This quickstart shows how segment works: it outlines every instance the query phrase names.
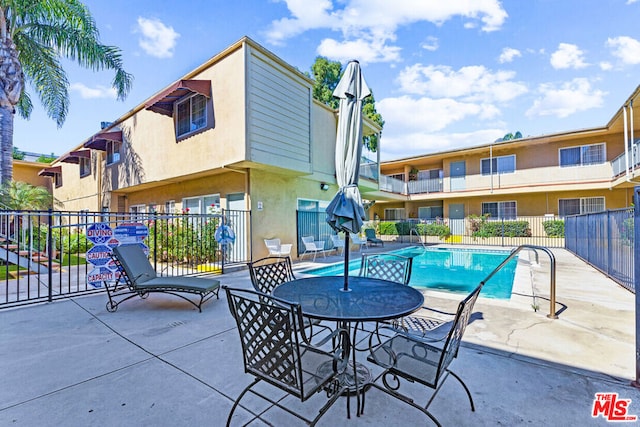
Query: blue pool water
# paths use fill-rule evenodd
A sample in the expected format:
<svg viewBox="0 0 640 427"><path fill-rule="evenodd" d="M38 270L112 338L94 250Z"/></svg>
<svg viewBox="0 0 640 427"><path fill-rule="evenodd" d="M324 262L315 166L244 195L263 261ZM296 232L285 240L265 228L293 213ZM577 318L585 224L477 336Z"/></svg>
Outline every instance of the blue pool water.
<svg viewBox="0 0 640 427"><path fill-rule="evenodd" d="M427 288L443 291L465 294L469 293L497 267L510 253L509 251L467 249L455 248L432 248L411 247L392 252L396 254L413 257L413 265L410 285L417 288ZM510 299L511 295L517 262L516 256L485 284L482 293L483 297L502 299ZM325 267L305 271L305 273L322 276L337 275L343 275L344 269L344 262ZM361 259L358 257L349 262L349 275L358 275Z"/></svg>

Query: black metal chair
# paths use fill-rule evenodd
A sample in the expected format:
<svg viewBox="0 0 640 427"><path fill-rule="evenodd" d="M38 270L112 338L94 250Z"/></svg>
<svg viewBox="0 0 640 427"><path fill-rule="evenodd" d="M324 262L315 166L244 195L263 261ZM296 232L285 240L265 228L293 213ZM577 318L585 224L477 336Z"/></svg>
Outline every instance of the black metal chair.
<svg viewBox="0 0 640 427"><path fill-rule="evenodd" d="M256 291L266 294L271 295L274 288L283 283L291 281L296 279L292 268L291 259L287 257L270 256L248 263L247 263L252 284ZM331 331L329 327L321 324L319 320L303 317L303 326L309 329L309 336L314 337L321 331ZM313 330L314 326L318 327L316 332Z"/></svg>
<svg viewBox="0 0 640 427"><path fill-rule="evenodd" d="M483 284L481 283L460 303L450 329L442 346L435 345L434 341L414 335L399 333L380 345L372 349L368 360L384 368L384 372L380 376L383 386L373 382L370 386L389 394L422 411L439 426L441 425L428 409L433 400L449 375L457 379L463 387L469 399L471 410L475 411L473 399L467 386L459 376L449 369L451 362L457 357L460 344L466 327ZM417 404L412 397L400 393L400 378L413 382L420 383L435 390L424 407Z"/></svg>
<svg viewBox="0 0 640 427"><path fill-rule="evenodd" d="M407 285L411 279L412 262L412 258L394 254L380 253L363 254L359 274L360 276L387 280Z"/></svg>
<svg viewBox="0 0 640 427"><path fill-rule="evenodd" d="M283 283L296 279L292 268L291 259L288 257L270 256L248 263L249 272L252 284L255 290L267 294L271 294L274 288Z"/></svg>
<svg viewBox="0 0 640 427"><path fill-rule="evenodd" d="M228 415L227 426L229 426L236 408L246 393L251 392L306 422L310 425L314 425L343 392L348 392L338 381L337 375L345 369L348 359L348 354L343 354L340 348L334 345L330 352L311 345L304 332L298 325L302 324L301 309L299 305L260 292L223 287L226 293L230 311L236 322L242 347L244 370L255 377L254 381L241 392ZM273 398L252 388L262 380L298 398L303 402L316 393L326 391L328 399L314 419L310 420L283 405L280 398ZM321 345L331 342L336 343L349 338L345 330L335 330Z"/></svg>

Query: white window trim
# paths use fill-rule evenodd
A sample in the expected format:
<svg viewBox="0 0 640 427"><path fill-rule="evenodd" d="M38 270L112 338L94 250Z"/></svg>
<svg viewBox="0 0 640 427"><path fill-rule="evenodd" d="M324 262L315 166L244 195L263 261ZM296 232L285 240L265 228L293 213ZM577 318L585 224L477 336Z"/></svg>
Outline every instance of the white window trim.
<svg viewBox="0 0 640 427"><path fill-rule="evenodd" d="M121 161L122 157L122 151L123 143L118 141L107 141L106 144L106 164L107 166L119 163ZM114 161L113 158L110 163L109 161L110 153L111 150L111 157L113 157L113 148L114 144L119 146L118 153L118 159Z"/></svg>
<svg viewBox="0 0 640 427"><path fill-rule="evenodd" d="M602 199L602 204L603 210L597 212L601 212L606 211L606 197L604 196L594 196L592 197L586 197L564 198L559 198L558 201L558 215L562 215L560 213L560 202L563 201L575 200L579 200L579 204L580 210L579 215L587 213L593 213L591 212L584 212L583 209L583 205L586 200L597 199Z"/></svg>
<svg viewBox="0 0 640 427"><path fill-rule="evenodd" d="M514 203L515 205L515 214L512 218L511 216L504 218L507 219L511 220L513 219L517 219L517 209L518 211L517 205L517 201L515 200L507 200L505 201L492 201L482 202L481 205L481 211L483 211L482 207L483 208L485 204L494 203L498 205L498 212L500 215L500 206L501 204L510 203ZM489 217L489 220L500 220L504 217L500 216L496 217L491 216L493 217Z"/></svg>
<svg viewBox="0 0 640 427"><path fill-rule="evenodd" d="M83 178L87 176L91 175L91 158L80 157L79 160L79 168L80 178ZM83 175L83 163L87 162L87 170Z"/></svg>
<svg viewBox="0 0 640 427"><path fill-rule="evenodd" d="M198 208L200 214L208 214L212 213L208 210L209 206L210 205L204 206L204 198L217 198L219 200L219 204L221 205L222 201L221 195L218 192L213 194L202 195L200 196L186 197L182 199L182 210L186 210L188 208L186 202L189 200L198 200ZM220 205L219 207L212 212L214 213L219 213Z"/></svg>
<svg viewBox="0 0 640 427"><path fill-rule="evenodd" d="M588 144L572 146L564 147L560 147L558 150L558 166L562 168L569 167L588 167L596 165L600 165L606 163L607 155L607 147L606 142L599 142L601 143ZM584 164L582 161L582 150L580 150L581 156L580 160L580 164L564 165L561 164L561 151L567 149L571 149L578 148L582 149L584 147L589 147L592 146L603 146L603 159L601 163L596 163Z"/></svg>
<svg viewBox="0 0 640 427"><path fill-rule="evenodd" d="M480 160L480 174L483 176L500 175L511 174L516 173L517 169L517 161L516 154L511 154L509 155L497 156L482 158ZM513 160L514 170L510 172L492 171L490 172L492 173L483 173L482 168L482 164L484 160L487 160L496 159L496 164L499 163L497 159L503 158L507 158L508 157L513 157Z"/></svg>
<svg viewBox="0 0 640 427"><path fill-rule="evenodd" d="M190 95L186 96L182 99L175 102L174 106L175 128L176 137L181 139L186 137L190 135L201 131L207 128L209 119L208 115L209 103L207 97L201 94L197 93L193 93ZM205 122L203 126L193 130L190 129L189 131L179 134L178 131L178 123L179 119L178 114L178 109L179 105L189 102L189 114L191 120L191 100L197 96L201 96L205 98L205 105L204 112ZM192 122L190 119L190 125Z"/></svg>

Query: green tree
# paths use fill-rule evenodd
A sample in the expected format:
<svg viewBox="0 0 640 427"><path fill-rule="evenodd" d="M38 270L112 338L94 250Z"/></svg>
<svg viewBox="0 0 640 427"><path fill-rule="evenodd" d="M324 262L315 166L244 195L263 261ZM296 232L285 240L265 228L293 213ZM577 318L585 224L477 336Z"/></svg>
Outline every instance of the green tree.
<svg viewBox="0 0 640 427"><path fill-rule="evenodd" d="M16 147L14 146L12 150L12 158L15 159L20 160L24 160L25 156L25 153L21 151Z"/></svg>
<svg viewBox="0 0 640 427"><path fill-rule="evenodd" d="M0 188L0 202L5 209L18 210L45 210L52 207L54 200L52 194L44 187L36 186L20 181L12 181Z"/></svg>
<svg viewBox="0 0 640 427"><path fill-rule="evenodd" d="M116 72L111 84L117 91L118 99L123 100L130 91L133 77L124 70L119 48L101 44L96 24L87 7L78 0L0 0L0 183L6 185L12 178L13 119L16 110L23 118L28 119L33 107L31 98L25 87L26 82L33 89L50 117L61 127L65 120L69 106L68 79L61 63L61 59L70 59L83 67L98 71L108 69Z"/></svg>
<svg viewBox="0 0 640 427"><path fill-rule="evenodd" d="M53 153L50 154L52 155L47 155L43 154L39 156L36 160L36 162L46 163L50 163L54 161L56 158L55 154Z"/></svg>
<svg viewBox="0 0 640 427"><path fill-rule="evenodd" d="M330 61L326 57L318 56L311 68L313 74L314 84L312 92L315 99L335 109L339 108L339 100L333 96L333 92L339 81L343 73L342 64L337 61ZM373 90L371 90L372 94L363 100L363 114L382 127L385 123L380 113L378 113L375 107L375 100L373 94ZM365 146L371 151L377 151L378 143L378 139L377 135L363 137Z"/></svg>

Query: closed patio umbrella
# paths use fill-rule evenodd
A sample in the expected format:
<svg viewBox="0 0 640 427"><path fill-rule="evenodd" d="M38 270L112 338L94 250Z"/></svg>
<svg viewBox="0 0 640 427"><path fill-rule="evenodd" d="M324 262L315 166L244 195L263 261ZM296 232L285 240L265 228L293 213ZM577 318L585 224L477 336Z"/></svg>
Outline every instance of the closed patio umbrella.
<svg viewBox="0 0 640 427"><path fill-rule="evenodd" d="M344 290L348 291L349 237L349 233L359 233L365 219L361 196L358 187L360 159L362 150L362 100L371 94L362 74L358 61L352 60L347 66L344 73L334 91L333 96L339 98L339 115L337 128L335 162L337 183L340 188L326 209L328 223L336 232L345 231L345 245L347 249L345 253Z"/></svg>

